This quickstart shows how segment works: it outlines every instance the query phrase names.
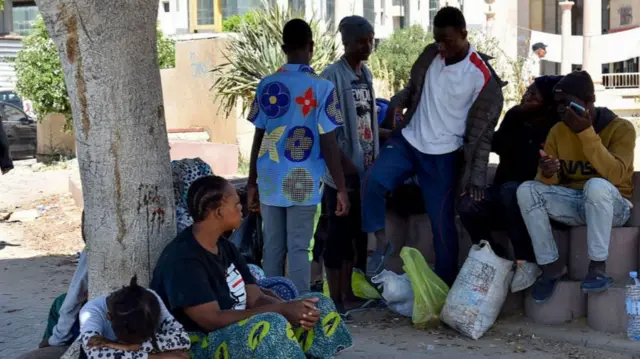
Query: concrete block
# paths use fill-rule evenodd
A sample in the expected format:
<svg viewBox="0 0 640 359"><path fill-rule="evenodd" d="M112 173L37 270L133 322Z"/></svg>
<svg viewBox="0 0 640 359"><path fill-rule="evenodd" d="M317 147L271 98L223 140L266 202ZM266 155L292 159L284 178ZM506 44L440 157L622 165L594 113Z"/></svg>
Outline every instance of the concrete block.
<svg viewBox="0 0 640 359"><path fill-rule="evenodd" d="M609 256L607 262L607 274L613 278L616 282L624 283L630 271L638 270L639 242L640 228L634 227L620 227L612 229L609 250ZM578 281L583 280L587 273L590 260L588 255L587 238L587 226L570 228L570 249L569 272L570 279Z"/></svg>
<svg viewBox="0 0 640 359"><path fill-rule="evenodd" d="M558 283L552 297L545 303L536 303L528 290L525 296L525 315L533 320L537 323L550 325L566 323L578 318L586 316L587 299L580 287L580 282L574 281L563 281Z"/></svg>
<svg viewBox="0 0 640 359"><path fill-rule="evenodd" d="M627 328L627 318L625 302L625 290L621 284L602 293L592 293L588 294L587 305L587 317L588 325L593 329L598 331L615 333L626 332Z"/></svg>
<svg viewBox="0 0 640 359"><path fill-rule="evenodd" d="M640 191L633 191L631 201L634 205L634 207L631 211L630 221L626 225L633 227L640 227ZM634 188L640 188L640 172L634 172L633 176L633 180Z"/></svg>
<svg viewBox="0 0 640 359"><path fill-rule="evenodd" d="M199 141L171 140L169 143L171 160L178 160L186 158L194 158L198 157L211 166L213 173L220 176L235 175L238 169L238 146L234 144L225 144Z"/></svg>
<svg viewBox="0 0 640 359"><path fill-rule="evenodd" d="M522 291L515 293L509 291L504 303L501 309L500 315L505 316L522 313L524 310L524 300L526 291Z"/></svg>
<svg viewBox="0 0 640 359"><path fill-rule="evenodd" d="M69 191L73 199L74 203L78 208L83 209L83 200L82 185L79 172L74 170L74 173L69 176Z"/></svg>

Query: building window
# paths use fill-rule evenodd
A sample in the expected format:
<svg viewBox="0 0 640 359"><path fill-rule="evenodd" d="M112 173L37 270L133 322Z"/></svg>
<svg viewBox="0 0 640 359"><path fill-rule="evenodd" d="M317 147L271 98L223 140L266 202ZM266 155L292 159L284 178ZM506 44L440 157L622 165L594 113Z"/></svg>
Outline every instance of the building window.
<svg viewBox="0 0 640 359"><path fill-rule="evenodd" d="M252 10L259 9L261 6L261 0L222 0L222 12L223 18L227 18L231 16L238 15L243 15Z"/></svg>
<svg viewBox="0 0 640 359"><path fill-rule="evenodd" d="M170 5L169 1L165 1L162 3L164 12L170 12Z"/></svg>
<svg viewBox="0 0 640 359"><path fill-rule="evenodd" d="M180 12L180 0L175 0L175 10L176 12Z"/></svg>
<svg viewBox="0 0 640 359"><path fill-rule="evenodd" d="M363 17L367 19L372 26L375 26L375 19L376 17L374 0L363 0Z"/></svg>
<svg viewBox="0 0 640 359"><path fill-rule="evenodd" d="M437 12L439 9L439 0L429 0L429 24L432 28L433 26L433 21Z"/></svg>
<svg viewBox="0 0 640 359"><path fill-rule="evenodd" d="M197 25L214 25L214 0L197 0Z"/></svg>
<svg viewBox="0 0 640 359"><path fill-rule="evenodd" d="M325 0L325 20L329 29L333 29L334 28L335 18L335 0Z"/></svg>
<svg viewBox="0 0 640 359"><path fill-rule="evenodd" d="M404 0L393 0L392 3L393 6L404 6L405 4L404 5Z"/></svg>
<svg viewBox="0 0 640 359"><path fill-rule="evenodd" d="M393 19L393 30L401 29L405 27L405 20L404 16L394 16Z"/></svg>
<svg viewBox="0 0 640 359"><path fill-rule="evenodd" d="M13 32L14 32L22 36L25 36L31 33L33 25L39 13L35 2L24 2L20 3L14 3L12 11L13 25Z"/></svg>
<svg viewBox="0 0 640 359"><path fill-rule="evenodd" d="M305 0L289 0L288 3L289 8L294 15L300 16L304 16L305 14Z"/></svg>

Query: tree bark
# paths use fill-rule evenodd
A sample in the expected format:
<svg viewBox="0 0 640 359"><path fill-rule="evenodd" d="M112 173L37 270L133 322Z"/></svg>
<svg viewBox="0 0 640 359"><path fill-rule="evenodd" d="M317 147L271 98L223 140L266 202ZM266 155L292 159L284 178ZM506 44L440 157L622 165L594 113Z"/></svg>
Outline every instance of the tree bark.
<svg viewBox="0 0 640 359"><path fill-rule="evenodd" d="M148 285L155 262L164 247L175 235L175 217L169 149L164 113L160 75L157 62L156 35L158 0L36 0L49 32L59 51L68 92L71 100L86 218L86 228L90 297L106 294L127 284L133 275L137 275L141 284Z"/></svg>

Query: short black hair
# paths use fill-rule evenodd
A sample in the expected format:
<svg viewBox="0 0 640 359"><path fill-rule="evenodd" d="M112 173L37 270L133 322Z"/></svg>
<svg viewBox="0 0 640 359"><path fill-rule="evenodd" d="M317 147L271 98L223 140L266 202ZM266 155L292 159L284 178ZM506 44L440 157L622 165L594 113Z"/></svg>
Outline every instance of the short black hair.
<svg viewBox="0 0 640 359"><path fill-rule="evenodd" d="M292 19L286 23L283 29L283 45L286 47L287 51L297 50L301 49L306 46L313 41L313 36L312 31L310 26L307 22L302 19Z"/></svg>
<svg viewBox="0 0 640 359"><path fill-rule="evenodd" d="M463 14L461 10L455 7L447 6L440 9L435 16L433 22L433 26L438 28L453 27L457 29L462 30L466 29L466 21Z"/></svg>
<svg viewBox="0 0 640 359"><path fill-rule="evenodd" d="M203 221L211 210L215 210L220 207L225 194L225 190L229 182L224 178L216 175L202 177L192 183L188 189L187 198L187 207L189 214L195 223Z"/></svg>
<svg viewBox="0 0 640 359"><path fill-rule="evenodd" d="M107 300L107 304L111 325L117 338L130 344L140 344L147 340L151 339L155 346L156 339L155 335L160 325L161 311L160 304L156 295L143 287L137 284L137 277L135 276L130 280L130 284L115 292L108 296Z"/></svg>

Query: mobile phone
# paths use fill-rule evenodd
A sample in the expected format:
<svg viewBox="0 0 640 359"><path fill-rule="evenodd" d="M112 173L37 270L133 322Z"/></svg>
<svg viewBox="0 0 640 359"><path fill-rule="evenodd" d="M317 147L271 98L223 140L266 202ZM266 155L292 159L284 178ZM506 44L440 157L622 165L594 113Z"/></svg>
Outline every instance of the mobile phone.
<svg viewBox="0 0 640 359"><path fill-rule="evenodd" d="M586 109L572 101L569 104L570 108L578 114L578 115L583 116L585 115L586 111Z"/></svg>

